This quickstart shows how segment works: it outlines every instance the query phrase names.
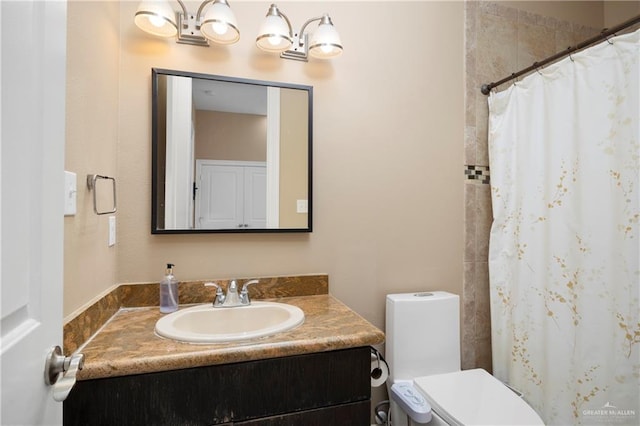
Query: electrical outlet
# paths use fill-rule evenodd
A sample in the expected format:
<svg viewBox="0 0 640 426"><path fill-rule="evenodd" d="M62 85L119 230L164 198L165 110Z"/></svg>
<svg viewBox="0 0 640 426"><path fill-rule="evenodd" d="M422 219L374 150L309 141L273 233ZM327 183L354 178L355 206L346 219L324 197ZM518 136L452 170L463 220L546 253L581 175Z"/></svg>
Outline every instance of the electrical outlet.
<svg viewBox="0 0 640 426"><path fill-rule="evenodd" d="M114 216L110 216L109 219L109 234L108 243L109 247L114 246L116 242L116 217Z"/></svg>

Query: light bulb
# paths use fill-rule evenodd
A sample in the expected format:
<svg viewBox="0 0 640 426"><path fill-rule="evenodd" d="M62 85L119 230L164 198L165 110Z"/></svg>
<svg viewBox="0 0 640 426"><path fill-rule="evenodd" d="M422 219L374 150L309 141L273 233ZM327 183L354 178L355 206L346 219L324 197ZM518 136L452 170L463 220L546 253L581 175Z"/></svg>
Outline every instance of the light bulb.
<svg viewBox="0 0 640 426"><path fill-rule="evenodd" d="M276 36L270 36L272 37L268 37L268 41L270 45L275 46L279 44L280 42L280 38Z"/></svg>
<svg viewBox="0 0 640 426"><path fill-rule="evenodd" d="M332 50L332 46L328 45L323 45L319 48L321 49L323 53L327 54L331 52Z"/></svg>
<svg viewBox="0 0 640 426"><path fill-rule="evenodd" d="M222 35L228 32L228 27L226 24L217 22L212 24L212 28L215 33L219 35Z"/></svg>
<svg viewBox="0 0 640 426"><path fill-rule="evenodd" d="M159 27L158 28L163 26L165 22L164 19L156 15L150 15L148 18L149 22L155 27Z"/></svg>

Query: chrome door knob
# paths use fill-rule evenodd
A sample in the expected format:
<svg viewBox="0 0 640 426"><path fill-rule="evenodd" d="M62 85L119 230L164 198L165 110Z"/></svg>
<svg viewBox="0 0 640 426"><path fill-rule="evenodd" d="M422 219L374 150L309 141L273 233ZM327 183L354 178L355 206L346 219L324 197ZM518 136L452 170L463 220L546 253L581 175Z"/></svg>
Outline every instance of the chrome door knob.
<svg viewBox="0 0 640 426"><path fill-rule="evenodd" d="M50 351L46 359L44 379L47 385L53 386L53 399L60 402L64 401L75 384L78 371L82 370L84 363L84 354L76 354L66 358L62 353L60 346L54 346Z"/></svg>

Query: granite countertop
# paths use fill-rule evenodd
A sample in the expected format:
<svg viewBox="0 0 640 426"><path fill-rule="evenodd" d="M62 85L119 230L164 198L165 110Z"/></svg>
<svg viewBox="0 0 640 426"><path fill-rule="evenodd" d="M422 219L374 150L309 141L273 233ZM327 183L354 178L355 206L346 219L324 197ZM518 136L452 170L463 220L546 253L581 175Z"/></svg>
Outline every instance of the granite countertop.
<svg viewBox="0 0 640 426"><path fill-rule="evenodd" d="M305 312L305 322L294 329L273 336L240 342L209 344L199 344L185 343L163 338L154 333L155 323L162 315L157 307L125 308L118 310L107 323L77 351L85 355L84 369L78 373L78 380L84 380L156 372L287 356L373 345L384 342L384 333L335 298L327 294L319 295L284 297L263 300L282 302L297 306Z"/></svg>

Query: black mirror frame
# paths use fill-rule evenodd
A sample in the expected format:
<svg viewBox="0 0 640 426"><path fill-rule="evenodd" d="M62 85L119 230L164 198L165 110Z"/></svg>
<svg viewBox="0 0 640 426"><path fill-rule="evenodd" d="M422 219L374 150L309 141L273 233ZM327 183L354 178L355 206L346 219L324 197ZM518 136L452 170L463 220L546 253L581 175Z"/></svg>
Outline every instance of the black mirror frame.
<svg viewBox="0 0 640 426"><path fill-rule="evenodd" d="M152 154L151 223L151 234L195 234L218 233L237 233L241 234L252 233L312 233L312 226L313 199L312 194L313 121L313 86L232 77L180 71L156 68L152 68ZM308 210L307 215L309 225L305 228L255 228L233 229L158 229L158 174L159 168L158 161L158 110L157 106L158 98L158 79L159 75L165 75L186 77L221 81L235 83L251 84L269 87L277 87L304 90L308 92L308 174Z"/></svg>

